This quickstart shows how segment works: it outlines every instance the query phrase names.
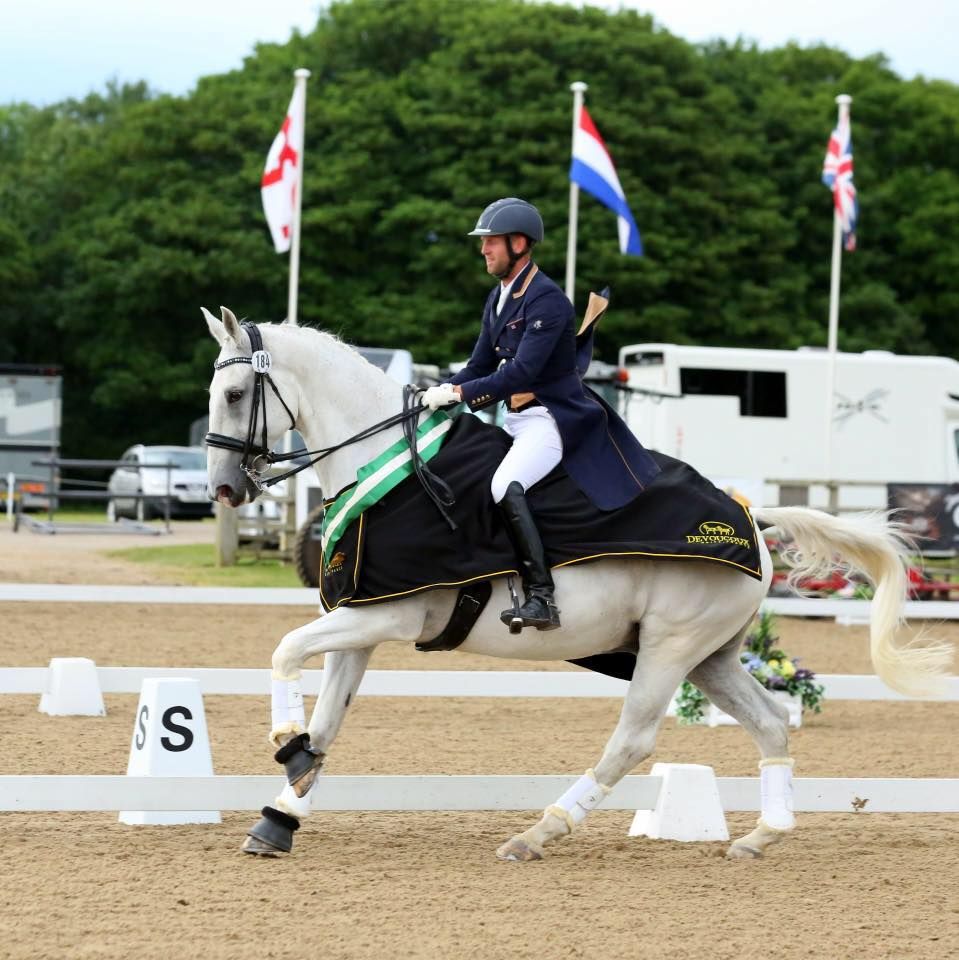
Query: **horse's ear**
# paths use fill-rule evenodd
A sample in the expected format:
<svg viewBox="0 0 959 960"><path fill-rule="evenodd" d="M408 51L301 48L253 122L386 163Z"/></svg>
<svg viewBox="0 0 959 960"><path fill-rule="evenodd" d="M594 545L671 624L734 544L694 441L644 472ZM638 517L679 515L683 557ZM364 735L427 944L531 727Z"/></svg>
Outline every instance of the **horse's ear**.
<svg viewBox="0 0 959 960"><path fill-rule="evenodd" d="M208 311L205 307L201 307L201 311L207 323L211 335L222 348L227 345L230 339L222 321L217 318Z"/></svg>
<svg viewBox="0 0 959 960"><path fill-rule="evenodd" d="M233 312L228 308L221 305L220 309L224 327L227 333L234 342L239 345L242 341L242 336L240 324Z"/></svg>
<svg viewBox="0 0 959 960"><path fill-rule="evenodd" d="M226 319L227 314L232 323L232 331L229 324L217 318L204 307L200 308L206 320L210 333L222 348L228 346L239 347L239 325L231 311L221 307Z"/></svg>

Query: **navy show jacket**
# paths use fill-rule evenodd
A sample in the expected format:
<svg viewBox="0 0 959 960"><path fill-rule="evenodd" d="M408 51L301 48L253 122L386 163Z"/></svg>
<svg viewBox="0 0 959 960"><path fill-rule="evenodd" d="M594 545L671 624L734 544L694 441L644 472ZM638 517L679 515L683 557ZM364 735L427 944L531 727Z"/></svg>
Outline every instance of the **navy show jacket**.
<svg viewBox="0 0 959 960"><path fill-rule="evenodd" d="M497 283L486 301L480 334L467 365L450 379L452 384L461 386L465 403L474 411L509 398L512 394L530 392L547 408L556 421L563 445L562 464L575 484L600 510L614 510L633 500L658 473L660 469L615 411L581 381L592 355L593 327L577 338L574 328L574 310L562 290L530 261L518 275L499 315L495 313L501 290Z"/></svg>

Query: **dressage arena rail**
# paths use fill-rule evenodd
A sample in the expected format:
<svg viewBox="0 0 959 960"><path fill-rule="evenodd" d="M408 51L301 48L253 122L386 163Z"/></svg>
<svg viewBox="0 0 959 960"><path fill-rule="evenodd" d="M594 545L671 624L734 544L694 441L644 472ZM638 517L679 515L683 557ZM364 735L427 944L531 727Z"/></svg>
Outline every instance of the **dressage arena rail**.
<svg viewBox="0 0 959 960"><path fill-rule="evenodd" d="M460 671L370 670L364 675L358 693L365 696L439 697L622 698L629 684L625 681L592 673L561 671ZM194 679L198 681L202 695L269 695L271 688L271 672L267 669L241 668L97 667L96 672L101 693L122 694L139 693L144 680L156 678ZM826 699L863 701L892 700L901 701L918 700L948 702L959 701L959 677L948 677L943 693L931 698L908 697L888 688L874 675L821 675L815 678L824 686ZM0 667L0 694L42 694L49 691L49 667ZM301 689L306 696L320 693L323 670L303 670Z"/></svg>
<svg viewBox="0 0 959 960"><path fill-rule="evenodd" d="M63 811L255 810L272 801L284 781L274 776L152 777L117 776L0 776L0 811ZM570 776L327 776L313 795L313 809L320 811L448 811L533 810L545 808L577 779ZM366 695L414 696L622 697L626 682L588 673L533 671L368 671L359 692ZM796 812L959 813L959 779L799 778L794 781ZM113 602L204 604L266 604L316 607L316 591L303 589L144 587L100 587L30 584L0 584L0 601ZM268 694L271 671L263 669L132 667L98 667L97 676L103 693L137 693L143 680L152 677L187 677L199 680L202 694ZM795 599L767 600L765 608L784 616L866 618L870 609L868 601ZM607 810L635 810L655 808L663 778L631 775L617 785L602 807ZM819 675L829 699L906 700L872 676ZM716 778L724 811L758 811L760 790L757 778ZM0 693L46 693L48 667L0 669ZM959 619L959 603L929 601L905 604L907 618ZM322 670L303 671L303 693L319 693ZM952 677L939 700L959 701L959 678Z"/></svg>
<svg viewBox="0 0 959 960"><path fill-rule="evenodd" d="M150 777L102 776L0 776L0 811L101 811L254 810L272 801L284 780L273 776ZM456 811L529 810L545 808L575 781L567 776L327 776L312 797L315 811ZM532 671L368 671L359 690L360 694L403 696L511 696L620 697L626 682L588 673ZM959 779L801 778L794 781L796 812L959 813ZM271 671L258 669L99 667L96 671L104 693L135 693L149 677L186 677L199 680L202 694L268 693ZM663 778L634 775L623 779L603 805L606 810L646 810L655 808ZM908 699L887 689L875 676L820 675L832 699ZM759 782L757 778L716 778L722 807L726 812L758 810ZM8 668L0 670L0 693L38 693L46 691L48 668ZM318 693L322 679L322 669L303 673L303 693ZM941 700L959 700L959 678L953 678Z"/></svg>
<svg viewBox="0 0 959 960"><path fill-rule="evenodd" d="M156 777L115 776L0 776L0 812L63 812L215 810L226 811L255 810L271 802L285 781L275 776ZM544 809L577 780L575 776L324 776L311 794L313 811L522 811ZM794 781L794 808L797 812L882 813L959 813L959 779L801 778ZM658 776L628 776L616 786L601 808L607 810L646 810L655 808L663 778ZM758 778L716 778L724 812L757 811L760 791Z"/></svg>
<svg viewBox="0 0 959 960"><path fill-rule="evenodd" d="M156 586L99 586L64 584L0 583L0 602L71 602L173 604L248 605L299 606L319 608L318 590L306 588L251 588ZM779 616L843 618L856 622L868 620L871 602L865 600L789 597L765 599L761 608ZM907 601L902 609L905 619L959 620L959 601Z"/></svg>

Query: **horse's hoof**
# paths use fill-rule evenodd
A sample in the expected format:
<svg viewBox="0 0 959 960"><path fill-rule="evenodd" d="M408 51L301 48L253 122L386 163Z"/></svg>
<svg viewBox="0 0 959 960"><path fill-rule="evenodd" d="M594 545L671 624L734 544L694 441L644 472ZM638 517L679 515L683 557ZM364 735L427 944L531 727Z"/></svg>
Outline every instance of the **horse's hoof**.
<svg viewBox="0 0 959 960"><path fill-rule="evenodd" d="M763 856L762 851L756 848L742 843L734 842L726 852L725 857L728 860L757 859Z"/></svg>
<svg viewBox="0 0 959 960"><path fill-rule="evenodd" d="M294 832L300 828L300 819L266 805L262 810L262 817L248 832L247 838L242 847L245 852L265 856L276 856L280 854L289 853L292 849Z"/></svg>
<svg viewBox="0 0 959 960"><path fill-rule="evenodd" d="M761 858L768 847L779 843L790 833L791 829L774 828L769 826L760 818L755 829L748 834L735 840L726 854L727 859L756 859Z"/></svg>
<svg viewBox="0 0 959 960"><path fill-rule="evenodd" d="M284 851L267 843L256 837L249 835L245 840L241 847L242 852L258 856L276 858L288 855L286 850Z"/></svg>
<svg viewBox="0 0 959 960"><path fill-rule="evenodd" d="M514 837L499 848L496 854L498 859L511 862L529 862L543 859L543 850L529 843L520 837Z"/></svg>

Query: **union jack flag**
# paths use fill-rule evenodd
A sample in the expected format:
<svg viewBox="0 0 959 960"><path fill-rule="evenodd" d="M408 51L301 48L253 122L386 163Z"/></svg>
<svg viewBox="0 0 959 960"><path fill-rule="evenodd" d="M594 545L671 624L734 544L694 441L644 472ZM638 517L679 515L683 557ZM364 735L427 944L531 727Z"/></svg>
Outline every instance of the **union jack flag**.
<svg viewBox="0 0 959 960"><path fill-rule="evenodd" d="M841 223L845 249L850 252L856 249L855 229L858 216L858 203L856 191L853 181L853 154L849 121L847 116L842 119L830 137L823 165L822 182L833 191L835 211Z"/></svg>

